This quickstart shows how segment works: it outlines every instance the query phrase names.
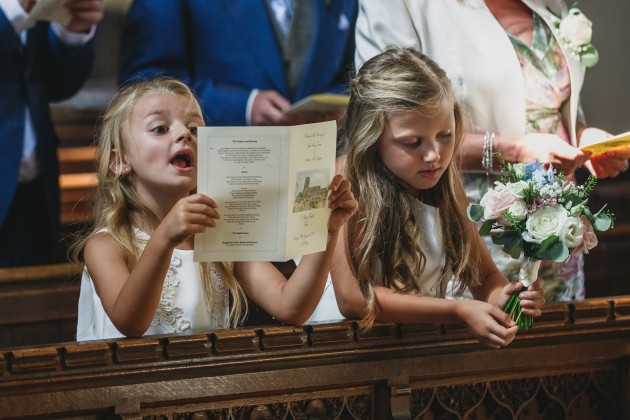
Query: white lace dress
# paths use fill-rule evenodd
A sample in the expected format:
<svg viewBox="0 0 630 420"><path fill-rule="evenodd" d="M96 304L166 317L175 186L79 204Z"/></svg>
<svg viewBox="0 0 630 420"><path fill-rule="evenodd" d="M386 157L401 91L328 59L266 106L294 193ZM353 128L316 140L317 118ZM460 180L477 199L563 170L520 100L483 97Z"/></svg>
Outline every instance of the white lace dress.
<svg viewBox="0 0 630 420"><path fill-rule="evenodd" d="M211 278L213 290L213 301L208 305L204 290L199 263L193 262L193 251L175 249L173 253L168 271L164 283L159 305L151 324L145 335L184 333L227 327L229 308L229 294L218 271L214 265L211 266ZM77 340L81 341L124 337L115 327L105 312L88 271L84 269L82 277L78 311ZM137 238L144 243L149 239L148 234L136 229Z"/></svg>

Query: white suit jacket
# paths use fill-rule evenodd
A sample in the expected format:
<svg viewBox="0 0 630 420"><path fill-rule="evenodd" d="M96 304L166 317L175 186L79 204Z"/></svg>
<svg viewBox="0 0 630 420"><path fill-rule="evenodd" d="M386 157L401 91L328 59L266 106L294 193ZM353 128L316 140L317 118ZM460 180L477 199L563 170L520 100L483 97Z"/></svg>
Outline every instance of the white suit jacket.
<svg viewBox="0 0 630 420"><path fill-rule="evenodd" d="M525 97L523 75L517 55L505 31L482 0L361 0L356 29L356 48L355 63L358 68L367 60L390 46L411 47L419 50L431 57L444 69L452 82L455 93L470 119L470 131L479 132L492 131L500 135L525 135ZM564 123L573 145L577 145L575 127L580 92L584 79L585 67L563 50L569 68L572 94L569 103L562 110ZM563 17L567 14L566 4L561 0L521 0L534 11L551 27L554 16Z"/></svg>

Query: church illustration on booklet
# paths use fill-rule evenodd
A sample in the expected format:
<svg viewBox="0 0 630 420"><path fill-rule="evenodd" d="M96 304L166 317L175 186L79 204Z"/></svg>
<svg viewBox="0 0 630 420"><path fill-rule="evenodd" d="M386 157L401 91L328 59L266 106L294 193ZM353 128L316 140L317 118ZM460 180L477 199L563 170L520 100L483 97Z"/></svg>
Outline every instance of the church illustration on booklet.
<svg viewBox="0 0 630 420"><path fill-rule="evenodd" d="M296 183L296 194L293 209L293 213L301 212L313 209L325 207L328 188L320 184L318 185L311 186L311 176L304 176L303 189L299 190L299 182ZM303 173L298 173L298 180L300 177Z"/></svg>

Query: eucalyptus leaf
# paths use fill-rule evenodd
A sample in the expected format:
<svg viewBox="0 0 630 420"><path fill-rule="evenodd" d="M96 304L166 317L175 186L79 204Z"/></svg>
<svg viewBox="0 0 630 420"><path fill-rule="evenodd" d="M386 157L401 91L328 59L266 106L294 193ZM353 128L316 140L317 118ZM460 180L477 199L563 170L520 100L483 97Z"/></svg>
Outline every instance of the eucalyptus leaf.
<svg viewBox="0 0 630 420"><path fill-rule="evenodd" d="M514 243L518 241L522 240L522 236L520 232L515 231L511 230L507 230L496 234L492 236L493 243L499 245L503 245L510 242Z"/></svg>
<svg viewBox="0 0 630 420"><path fill-rule="evenodd" d="M563 262L569 255L569 251L568 247L559 240L557 236L552 236L541 243L540 247L535 253L534 258L542 260L553 260L559 262Z"/></svg>
<svg viewBox="0 0 630 420"><path fill-rule="evenodd" d="M609 230L612 224L612 218L607 214L601 214L601 213L596 216L593 224L593 228L598 231L604 231Z"/></svg>
<svg viewBox="0 0 630 420"><path fill-rule="evenodd" d="M487 235L491 230L493 222L492 220L486 220L481 226L479 230L479 234L483 236L483 235Z"/></svg>
<svg viewBox="0 0 630 420"><path fill-rule="evenodd" d="M508 253L513 259L518 259L521 254L523 251L523 241L521 240L514 246L511 249L507 250L506 249L504 245L504 252Z"/></svg>
<svg viewBox="0 0 630 420"><path fill-rule="evenodd" d="M510 255L514 258L518 258L523 250L523 241L521 233L516 231L504 231L493 236L492 240L494 244L503 246L503 251Z"/></svg>
<svg viewBox="0 0 630 420"><path fill-rule="evenodd" d="M477 204L470 204L467 208L467 214L470 220L477 222L477 221L481 220L482 217L484 213L483 207L481 205Z"/></svg>

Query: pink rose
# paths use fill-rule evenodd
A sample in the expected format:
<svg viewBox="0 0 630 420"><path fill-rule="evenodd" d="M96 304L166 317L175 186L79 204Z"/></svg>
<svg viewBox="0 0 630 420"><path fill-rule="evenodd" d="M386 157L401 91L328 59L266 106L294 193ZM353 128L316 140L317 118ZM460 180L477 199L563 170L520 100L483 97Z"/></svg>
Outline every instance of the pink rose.
<svg viewBox="0 0 630 420"><path fill-rule="evenodd" d="M598 244L598 241L593 228L588 218L582 215L580 219L583 225L583 242L571 252L571 255L575 256L580 254L582 251L585 255Z"/></svg>
<svg viewBox="0 0 630 420"><path fill-rule="evenodd" d="M496 219L503 215L518 199L516 196L506 189L502 190L503 191L490 190L480 199L480 204L484 209L484 220Z"/></svg>

